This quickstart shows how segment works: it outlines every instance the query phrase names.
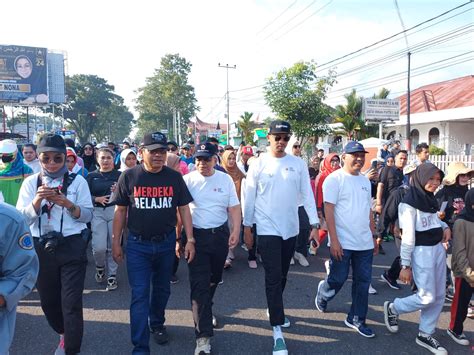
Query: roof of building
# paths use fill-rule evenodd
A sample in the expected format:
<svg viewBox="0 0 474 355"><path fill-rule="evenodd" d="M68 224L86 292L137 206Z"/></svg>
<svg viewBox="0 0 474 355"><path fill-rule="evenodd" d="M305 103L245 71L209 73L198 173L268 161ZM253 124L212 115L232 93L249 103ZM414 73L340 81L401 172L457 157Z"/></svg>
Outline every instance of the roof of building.
<svg viewBox="0 0 474 355"><path fill-rule="evenodd" d="M196 115L195 119L195 122L190 122L188 123L188 127L193 127L193 129L195 124L195 127L196 131L201 132L207 132L208 130L212 130L221 129L223 134L227 132L227 124L218 122L216 123L210 123L200 120Z"/></svg>
<svg viewBox="0 0 474 355"><path fill-rule="evenodd" d="M418 113L443 110L469 106L474 106L474 75L470 75L450 80L426 85L411 91L410 100L411 114ZM406 115L406 94L397 98L400 100L400 115Z"/></svg>

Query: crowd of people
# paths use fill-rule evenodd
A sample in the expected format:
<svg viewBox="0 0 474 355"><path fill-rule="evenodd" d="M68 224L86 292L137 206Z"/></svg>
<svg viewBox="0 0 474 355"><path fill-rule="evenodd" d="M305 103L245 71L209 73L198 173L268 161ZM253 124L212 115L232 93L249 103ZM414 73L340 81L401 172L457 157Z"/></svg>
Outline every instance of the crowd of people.
<svg viewBox="0 0 474 355"><path fill-rule="evenodd" d="M275 120L269 125L267 149L258 150L244 143L237 147L220 145L214 137L196 145L192 139L180 146L159 132L146 134L139 146L123 142L121 148L112 143L97 145L86 143L78 150L74 142L53 134L44 134L37 145L25 144L19 149L13 140L0 141L0 312L7 315L0 318L0 354L7 354L13 335L17 302L35 287L39 293L41 306L50 326L60 336L55 355L80 353L83 334L83 314L82 299L87 262L87 251L90 243L95 266L95 280L109 291L118 289L117 271L125 261L131 293L130 321L132 354L150 354L150 336L159 344L167 343L169 338L165 323L165 312L181 257L188 263L191 308L195 329L197 355L211 353L211 339L218 322L212 311L213 301L225 270L234 266L235 250L239 245L246 250L249 270L263 266L268 318L273 331L273 355L287 355L288 351L283 331L292 325L284 310L283 296L291 263L309 267L308 254L315 254L320 245L327 242L331 258L325 262L327 276L316 285L315 306L319 312L328 312L332 301L344 285L352 268L352 301L344 324L366 338L376 335L366 322L369 308L369 294L378 292L371 286L373 255L384 252L383 243L394 239L400 253L380 277L391 289L400 290L400 283L410 284L414 292L411 296L385 301L384 318L387 329L394 334L399 330L399 315L417 311L421 314L416 343L436 354L448 354L433 335L446 297L452 301L448 334L459 345L470 345L463 331L474 288L474 190L469 188L474 171L459 162L450 163L445 173L430 162L428 146L422 142L416 148L416 159L408 162L409 154L396 143L382 147L368 170L364 169L367 152L361 143L352 140L345 145L341 154L319 151L306 162L301 143L294 140L289 122ZM286 208L274 208L282 202Z"/></svg>

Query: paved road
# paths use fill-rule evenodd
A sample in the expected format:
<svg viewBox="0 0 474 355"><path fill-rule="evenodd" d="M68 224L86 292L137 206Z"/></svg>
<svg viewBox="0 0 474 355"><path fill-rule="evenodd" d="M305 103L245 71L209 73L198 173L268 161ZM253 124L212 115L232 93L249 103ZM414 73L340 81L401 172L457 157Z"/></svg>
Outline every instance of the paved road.
<svg viewBox="0 0 474 355"><path fill-rule="evenodd" d="M395 253L394 243L385 243L386 255L376 256L374 260L373 284L379 295L370 296L369 303L368 323L376 333L376 338L366 339L344 325L345 315L350 306L350 280L329 305L328 312L323 314L316 311L314 305L315 290L324 273L323 261L328 257L328 250L323 247L317 256L310 257L310 267L306 268L296 265L291 267L284 297L287 314L293 325L284 332L289 354L430 354L415 344L418 318L418 313L401 316L400 333L394 336L386 330L383 320L383 302L396 296L411 294L407 286L399 291L393 290L379 281L378 277L391 262ZM233 269L224 272L224 284L218 287L215 299L214 311L220 325L212 341L213 354L270 354L272 346L272 331L266 316L263 269L261 265L255 270L248 269L245 251L238 247ZM82 354L131 354L131 347L129 329L129 308L130 292L123 266L119 274L119 290L106 292L103 285L95 284L93 264L89 262L84 299L85 328ZM186 264L182 263L178 272L180 282L172 287L172 293L168 306L166 324L171 338L169 345L161 346L151 343L152 354L193 354L195 343L192 317L190 312L189 289ZM11 351L12 355L23 354L45 355L54 353L58 338L48 325L39 305L38 293L34 292L19 305L15 339ZM473 348L458 346L445 333L449 320L449 304L446 304L440 319L436 336L451 354L474 354ZM474 341L474 320L467 319L465 323L466 335Z"/></svg>

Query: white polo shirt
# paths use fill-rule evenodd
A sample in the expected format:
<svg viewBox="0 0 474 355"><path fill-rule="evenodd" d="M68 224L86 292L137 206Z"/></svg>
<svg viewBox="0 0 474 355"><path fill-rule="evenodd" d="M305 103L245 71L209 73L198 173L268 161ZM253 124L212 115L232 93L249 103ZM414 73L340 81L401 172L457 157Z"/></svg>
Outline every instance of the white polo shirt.
<svg viewBox="0 0 474 355"><path fill-rule="evenodd" d="M218 227L224 224L228 219L228 208L236 206L240 204L237 195L234 183L229 175L218 170L214 170L214 174L208 177L202 175L196 170L182 177L183 178L194 200L189 204L192 217L193 227L205 229Z"/></svg>

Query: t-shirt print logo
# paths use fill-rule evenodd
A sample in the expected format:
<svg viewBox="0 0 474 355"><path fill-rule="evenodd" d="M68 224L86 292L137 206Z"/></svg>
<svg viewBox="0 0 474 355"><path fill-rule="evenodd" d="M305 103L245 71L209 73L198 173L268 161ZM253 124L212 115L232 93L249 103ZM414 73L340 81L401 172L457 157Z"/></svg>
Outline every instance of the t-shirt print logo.
<svg viewBox="0 0 474 355"><path fill-rule="evenodd" d="M135 203L135 207L138 209L155 209L172 208L172 202L174 194L173 187L171 186L147 187L141 186L135 186L133 191Z"/></svg>
<svg viewBox="0 0 474 355"><path fill-rule="evenodd" d="M369 192L368 188L364 186L362 188L363 191L368 192Z"/></svg>
<svg viewBox="0 0 474 355"><path fill-rule="evenodd" d="M154 141L163 141L164 139L163 140L163 135L158 133L153 133L151 136Z"/></svg>
<svg viewBox="0 0 474 355"><path fill-rule="evenodd" d="M223 189L221 188L214 188L214 191L217 192L222 193L223 191Z"/></svg>

